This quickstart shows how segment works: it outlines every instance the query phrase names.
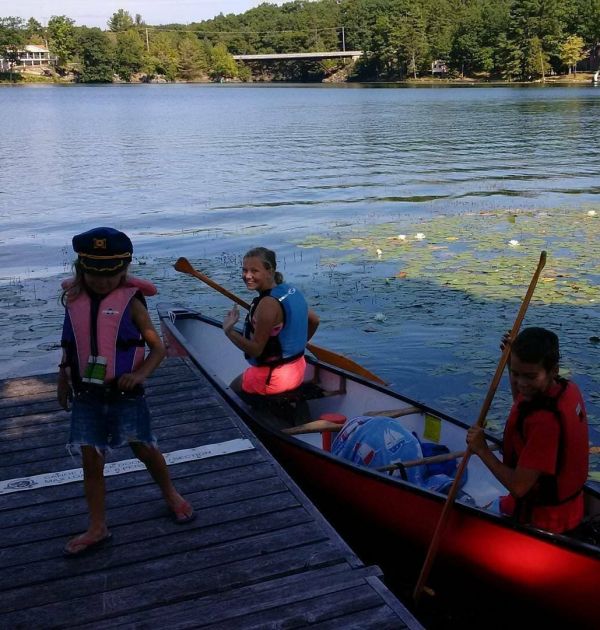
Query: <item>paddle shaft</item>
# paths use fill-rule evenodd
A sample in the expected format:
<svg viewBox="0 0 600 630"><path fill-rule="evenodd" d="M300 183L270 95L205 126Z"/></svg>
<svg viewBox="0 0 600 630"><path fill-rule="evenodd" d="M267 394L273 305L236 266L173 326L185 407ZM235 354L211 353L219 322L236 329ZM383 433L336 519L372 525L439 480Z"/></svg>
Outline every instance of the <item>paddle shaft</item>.
<svg viewBox="0 0 600 630"><path fill-rule="evenodd" d="M437 455L401 462L394 463L374 469L380 472L386 472L394 470L398 468L408 468L420 465L424 465L436 463L441 463L455 459L465 457L466 451L452 451L454 452L444 453ZM496 445L491 445L489 450L498 450L500 446Z"/></svg>
<svg viewBox="0 0 600 630"><path fill-rule="evenodd" d="M292 435L313 433L326 432L335 432L340 431L343 425L325 420L318 419L297 426L284 429L282 431L287 434ZM362 415L369 416L386 416L395 418L416 413L420 413L421 410L417 407L410 406L403 409L377 412L366 412Z"/></svg>
<svg viewBox="0 0 600 630"><path fill-rule="evenodd" d="M175 265L175 269L193 276L200 280L212 288L216 290L243 308L249 311L250 304L244 301L243 299L232 293L220 285L204 274L190 266L190 270L179 269L177 265L183 259L179 259Z"/></svg>
<svg viewBox="0 0 600 630"><path fill-rule="evenodd" d="M423 410L418 407L411 406L392 410L368 411L364 412L362 415L369 416L383 416L392 418L396 418L412 414L423 413Z"/></svg>
<svg viewBox="0 0 600 630"><path fill-rule="evenodd" d="M315 345L310 342L306 344L306 348L316 356L320 360L331 364L345 370L356 374L374 382L385 385L386 383L379 377L362 366L350 359L332 351ZM243 308L249 311L250 305L241 298L220 285L201 272L195 269L186 258L181 257L175 263L174 268L178 271L192 275L231 300Z"/></svg>
<svg viewBox="0 0 600 630"><path fill-rule="evenodd" d="M486 416L494 396L509 357L512 343L521 325L532 297L540 275L546 263L546 252L542 250L537 268L531 280L527 291L505 345L495 373L483 403L475 426L485 427ZM448 516L458 491L460 479L468 463L471 452L468 450L462 459L440 516L419 577L413 593L414 602L418 603L428 577L440 543L443 530L447 522Z"/></svg>
<svg viewBox="0 0 600 630"><path fill-rule="evenodd" d="M336 423L325 420L316 420L300 425L282 429L282 432L288 435L294 435L329 432L338 432L343 428L343 424Z"/></svg>

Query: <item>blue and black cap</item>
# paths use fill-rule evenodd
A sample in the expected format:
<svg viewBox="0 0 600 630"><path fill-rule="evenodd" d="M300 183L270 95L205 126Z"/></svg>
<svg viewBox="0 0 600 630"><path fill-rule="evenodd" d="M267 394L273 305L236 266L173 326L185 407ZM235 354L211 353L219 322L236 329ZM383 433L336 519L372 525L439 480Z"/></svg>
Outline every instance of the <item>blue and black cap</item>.
<svg viewBox="0 0 600 630"><path fill-rule="evenodd" d="M109 227L98 227L72 237L73 250L78 254L78 262L83 272L98 275L114 275L127 268L132 259L133 248L131 240L125 233Z"/></svg>

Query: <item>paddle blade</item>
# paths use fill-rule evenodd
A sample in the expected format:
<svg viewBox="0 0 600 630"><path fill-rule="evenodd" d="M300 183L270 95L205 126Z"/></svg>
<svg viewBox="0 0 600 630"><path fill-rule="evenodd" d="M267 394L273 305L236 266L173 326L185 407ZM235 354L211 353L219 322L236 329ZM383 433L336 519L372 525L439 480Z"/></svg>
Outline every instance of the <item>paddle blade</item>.
<svg viewBox="0 0 600 630"><path fill-rule="evenodd" d="M325 348L308 343L306 347L319 360L337 367L351 373L355 374L378 384L387 385L385 381L367 369L345 356Z"/></svg>
<svg viewBox="0 0 600 630"><path fill-rule="evenodd" d="M194 269L190 262L184 257L179 257L174 266L175 270L185 273L193 275Z"/></svg>

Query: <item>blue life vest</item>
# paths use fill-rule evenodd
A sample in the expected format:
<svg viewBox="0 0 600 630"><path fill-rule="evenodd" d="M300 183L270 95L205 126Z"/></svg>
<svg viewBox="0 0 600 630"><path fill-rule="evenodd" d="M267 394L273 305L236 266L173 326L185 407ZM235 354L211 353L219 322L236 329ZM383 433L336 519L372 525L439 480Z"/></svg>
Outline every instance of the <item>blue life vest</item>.
<svg viewBox="0 0 600 630"><path fill-rule="evenodd" d="M283 312L283 327L278 333L270 337L263 351L259 357L245 356L249 364L257 366L274 366L290 362L304 355L308 332L308 306L303 294L290 284L282 283L271 289L261 293L252 303L246 318L244 326L244 336L250 340L254 332L253 317L260 300L269 296L278 300Z"/></svg>

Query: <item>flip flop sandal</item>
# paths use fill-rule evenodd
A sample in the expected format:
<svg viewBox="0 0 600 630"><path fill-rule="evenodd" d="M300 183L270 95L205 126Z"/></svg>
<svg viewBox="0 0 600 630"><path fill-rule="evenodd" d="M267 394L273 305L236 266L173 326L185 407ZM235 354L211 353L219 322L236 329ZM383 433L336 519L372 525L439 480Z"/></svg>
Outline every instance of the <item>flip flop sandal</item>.
<svg viewBox="0 0 600 630"><path fill-rule="evenodd" d="M74 558L88 555L99 550L112 541L112 534L108 533L106 536L99 540L95 541L86 542L86 538L84 537L77 541L77 544L73 543L73 546L79 547L84 545L76 551L72 551L68 549L69 541L63 550L63 556L66 558Z"/></svg>

